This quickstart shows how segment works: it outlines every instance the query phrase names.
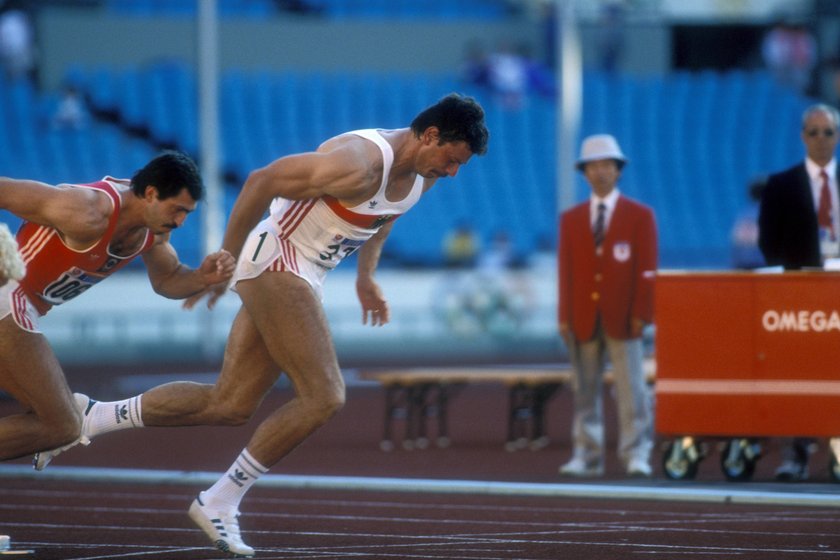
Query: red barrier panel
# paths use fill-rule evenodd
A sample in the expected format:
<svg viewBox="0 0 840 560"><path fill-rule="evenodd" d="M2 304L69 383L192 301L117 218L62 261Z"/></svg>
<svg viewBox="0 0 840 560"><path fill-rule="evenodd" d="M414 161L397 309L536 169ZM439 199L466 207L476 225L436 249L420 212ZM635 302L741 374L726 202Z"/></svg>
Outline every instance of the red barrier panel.
<svg viewBox="0 0 840 560"><path fill-rule="evenodd" d="M802 436L831 437L840 435L840 274L819 272L791 272L780 274L739 273L688 273L662 272L657 275L655 299L656 311L656 431L665 435L752 436Z"/></svg>

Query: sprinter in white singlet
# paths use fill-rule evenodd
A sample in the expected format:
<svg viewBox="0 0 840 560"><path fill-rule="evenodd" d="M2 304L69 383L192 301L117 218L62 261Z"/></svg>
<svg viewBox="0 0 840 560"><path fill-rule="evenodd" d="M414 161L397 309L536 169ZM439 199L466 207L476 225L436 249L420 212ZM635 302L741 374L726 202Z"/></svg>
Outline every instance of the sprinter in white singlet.
<svg viewBox="0 0 840 560"><path fill-rule="evenodd" d="M289 375L296 397L265 418L227 472L212 487L200 493L190 508L190 516L219 549L241 556L252 556L255 550L242 540L237 517L239 503L254 482L336 413L344 403L345 389L320 297L324 275L348 255L358 250L357 290L364 324L383 325L389 321L389 306L374 278L381 251L396 218L407 210L440 178L454 175L475 154L485 154L488 138L483 109L472 99L452 93L416 116L409 127L393 130L364 130L342 134L324 142L316 151L282 157L249 175L233 208L223 241L223 248L239 259L233 285L243 304L231 328L221 373L214 385L180 382L163 385L124 401L95 404L84 417L83 434L87 439L122 428L113 422L115 407L137 411L145 426L240 425L248 420L282 373ZM212 305L226 286L210 291L208 305ZM268 208L271 217L261 221Z"/></svg>
<svg viewBox="0 0 840 560"><path fill-rule="evenodd" d="M243 248L233 283L258 276L265 270L288 271L307 281L321 298L323 281L327 272L333 269L344 259L356 251L382 227L410 209L420 198L427 185L425 178L418 174L406 196L398 200L390 200L387 195L388 179L394 162L394 150L385 138L387 131L373 130L358 130L346 134L368 140L380 150L383 169L379 188L370 198L351 208L345 208L337 198L327 195L315 199L297 200L278 198L270 204L270 215L251 232Z"/></svg>

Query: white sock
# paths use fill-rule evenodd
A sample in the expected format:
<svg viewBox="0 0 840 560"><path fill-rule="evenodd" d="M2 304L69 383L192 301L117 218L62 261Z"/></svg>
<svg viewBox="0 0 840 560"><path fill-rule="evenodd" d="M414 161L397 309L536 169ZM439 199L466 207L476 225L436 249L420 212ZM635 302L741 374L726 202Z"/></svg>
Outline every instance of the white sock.
<svg viewBox="0 0 840 560"><path fill-rule="evenodd" d="M88 424L85 431L87 436L92 437L106 433L124 429L144 426L141 414L141 400L142 394L125 400L109 402L96 402L88 412L86 421Z"/></svg>
<svg viewBox="0 0 840 560"><path fill-rule="evenodd" d="M205 503L211 502L217 506L237 508L245 494L261 475L266 473L268 469L255 460L245 448L228 470L214 485L204 492L202 497Z"/></svg>

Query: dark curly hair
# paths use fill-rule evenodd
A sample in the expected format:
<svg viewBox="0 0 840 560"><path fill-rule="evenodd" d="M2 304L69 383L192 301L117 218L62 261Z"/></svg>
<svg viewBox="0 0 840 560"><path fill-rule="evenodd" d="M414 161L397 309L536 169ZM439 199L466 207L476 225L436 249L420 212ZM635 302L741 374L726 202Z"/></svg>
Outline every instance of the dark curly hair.
<svg viewBox="0 0 840 560"><path fill-rule="evenodd" d="M475 99L455 93L451 93L417 115L411 123L411 129L418 138L429 126L436 126L440 132L440 143L464 141L468 144L473 154L482 155L486 153L489 137L489 133L486 127L484 110Z"/></svg>
<svg viewBox="0 0 840 560"><path fill-rule="evenodd" d="M135 195L142 197L147 186L153 186L157 189L159 198L163 200L178 195L183 189L187 189L191 197L196 201L202 200L204 193L204 188L198 167L187 155L176 151L166 151L154 158L141 169L137 171L131 179L131 187Z"/></svg>

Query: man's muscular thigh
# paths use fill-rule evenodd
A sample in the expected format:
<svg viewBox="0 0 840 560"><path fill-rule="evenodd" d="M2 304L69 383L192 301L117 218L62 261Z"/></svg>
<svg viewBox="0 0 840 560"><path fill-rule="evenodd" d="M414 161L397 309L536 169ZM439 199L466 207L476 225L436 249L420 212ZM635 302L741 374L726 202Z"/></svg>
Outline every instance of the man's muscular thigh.
<svg viewBox="0 0 840 560"><path fill-rule="evenodd" d="M276 382L282 372L269 353L263 340L246 310L243 306L236 315L227 340L221 372L216 382L206 396L207 400L206 406L226 416L239 417L246 421L260 404L267 393Z"/></svg>
<svg viewBox="0 0 840 560"><path fill-rule="evenodd" d="M58 415L71 413L71 394L58 361L43 334L26 332L19 328L11 316L7 316L0 321L0 389L6 391L27 408L49 415L53 412Z"/></svg>
<svg viewBox="0 0 840 560"><path fill-rule="evenodd" d="M328 382L340 383L340 374L326 317L321 303L310 286L302 279L288 272L265 272L258 277L238 283L237 288L248 314L259 332L268 351L273 359L291 378L299 392L305 389L307 385Z"/></svg>

